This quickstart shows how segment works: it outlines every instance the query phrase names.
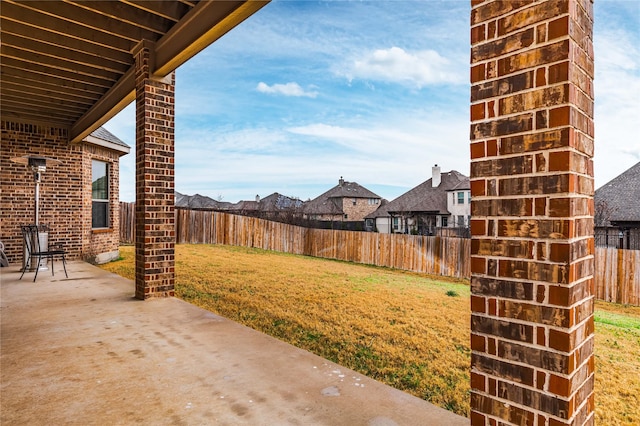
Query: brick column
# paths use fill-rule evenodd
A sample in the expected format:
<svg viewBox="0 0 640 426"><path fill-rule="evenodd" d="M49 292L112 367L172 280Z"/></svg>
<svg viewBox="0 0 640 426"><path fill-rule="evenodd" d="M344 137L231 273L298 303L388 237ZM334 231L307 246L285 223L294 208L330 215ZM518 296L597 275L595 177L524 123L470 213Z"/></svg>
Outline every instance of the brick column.
<svg viewBox="0 0 640 426"><path fill-rule="evenodd" d="M175 76L173 72L163 79L156 79L151 73L153 58L153 47L150 43L143 41L132 50L136 63L136 242L136 285L135 296L139 299L162 296L174 296L174 247L175 243L174 186L174 93Z"/></svg>
<svg viewBox="0 0 640 426"><path fill-rule="evenodd" d="M472 246L471 421L473 425L519 424L540 425L581 425L594 423L593 284L593 93L592 0L536 1L532 0L494 1L472 0L471 23L471 136Z"/></svg>

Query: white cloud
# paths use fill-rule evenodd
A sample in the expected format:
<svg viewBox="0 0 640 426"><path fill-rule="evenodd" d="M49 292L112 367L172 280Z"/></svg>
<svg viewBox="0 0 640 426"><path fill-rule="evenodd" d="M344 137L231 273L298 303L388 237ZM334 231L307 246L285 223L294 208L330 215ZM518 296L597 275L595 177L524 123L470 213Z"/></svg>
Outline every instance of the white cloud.
<svg viewBox="0 0 640 426"><path fill-rule="evenodd" d="M464 83L464 78L460 72L459 68L453 65L452 61L444 57L434 50L424 50L411 53L399 47L392 47L388 49L378 49L370 52L352 62L343 73L349 80L358 79L398 83L419 89L429 85L448 83Z"/></svg>
<svg viewBox="0 0 640 426"><path fill-rule="evenodd" d="M337 173L345 175L356 173L361 184L392 185L409 189L411 184L417 184L429 178L432 164L441 164L444 170L455 169L467 175L469 166L468 127L466 115L457 116L449 113L415 112L409 116L403 116L400 112L384 121L376 120L378 124L366 126L342 126L317 123L286 129L291 133L305 137L310 141L318 141L334 144L334 148L326 151L326 157L306 159L307 171L331 167ZM392 198L401 194L395 193Z"/></svg>
<svg viewBox="0 0 640 426"><path fill-rule="evenodd" d="M228 201L251 199L257 194L266 195L276 191L305 199L315 197L335 184L340 176L350 181L355 181L388 199L393 199L405 191L429 178L433 164L440 164L444 170L455 169L468 175L468 125L465 111L454 116L448 112L430 110L388 114L384 120L374 119L375 125L368 120L360 123L338 124L318 122L281 129L276 128L234 129L182 129L176 144L176 187L179 192L190 194L198 193L216 197L221 195Z"/></svg>
<svg viewBox="0 0 640 426"><path fill-rule="evenodd" d="M256 90L262 93L284 95L282 96L301 97L307 97L314 98L318 95L318 91L305 91L299 84L294 82L290 82L285 84L274 84L271 86L263 82L261 82L257 85Z"/></svg>
<svg viewBox="0 0 640 426"><path fill-rule="evenodd" d="M305 198L315 197L336 184L339 176L361 184L390 200L430 177L433 164L469 175L468 67L468 2L392 1L336 2L302 2L274 1L178 70L176 97L176 190L187 194L223 195L226 201L249 199L275 191ZM595 165L596 187L605 183L639 161L640 149L637 126L640 115L640 49L636 1L595 1L595 114L596 142ZM131 107L111 121L106 127L128 143L135 144L135 114ZM135 156L131 154L121 159L121 199L131 200L135 194ZM345 77L358 83L345 88ZM304 85L299 82L313 82L322 88ZM315 97L301 108L299 103Z"/></svg>
<svg viewBox="0 0 640 426"><path fill-rule="evenodd" d="M607 27L602 31L594 32L594 49L596 57L596 73L594 82L595 96L595 148L594 163L595 185L597 189L633 165L640 160L640 139L638 135L637 125L640 112L638 101L640 94L640 52L631 32L612 27Z"/></svg>
<svg viewBox="0 0 640 426"><path fill-rule="evenodd" d="M121 140L129 145L131 149L129 154L120 157L119 166L119 175L120 179L119 192L119 198L123 201L135 201L135 179L136 163L135 159L136 137L136 130L135 125L136 121L135 112L135 100L115 116L104 125L105 128Z"/></svg>
<svg viewBox="0 0 640 426"><path fill-rule="evenodd" d="M286 140L286 134L282 131L263 128L246 128L232 129L220 127L215 128L206 125L196 128L180 127L176 132L176 158L183 157L191 161L207 161L207 156L214 156L220 153L281 153Z"/></svg>

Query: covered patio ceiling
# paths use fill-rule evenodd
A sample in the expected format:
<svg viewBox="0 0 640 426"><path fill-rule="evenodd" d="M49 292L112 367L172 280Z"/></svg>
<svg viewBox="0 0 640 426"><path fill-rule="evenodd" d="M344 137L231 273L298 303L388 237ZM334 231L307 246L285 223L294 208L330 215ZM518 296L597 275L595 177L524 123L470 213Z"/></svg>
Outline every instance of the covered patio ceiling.
<svg viewBox="0 0 640 426"><path fill-rule="evenodd" d="M68 127L71 141L78 142L117 113L134 100L134 63L131 51L142 39L155 43L155 64L153 73L161 79L264 6L268 1L239 0L219 1L179 0L46 1L25 1L3 0L0 10L1 45L0 54L0 109L3 118L29 123L50 124L60 127Z"/></svg>

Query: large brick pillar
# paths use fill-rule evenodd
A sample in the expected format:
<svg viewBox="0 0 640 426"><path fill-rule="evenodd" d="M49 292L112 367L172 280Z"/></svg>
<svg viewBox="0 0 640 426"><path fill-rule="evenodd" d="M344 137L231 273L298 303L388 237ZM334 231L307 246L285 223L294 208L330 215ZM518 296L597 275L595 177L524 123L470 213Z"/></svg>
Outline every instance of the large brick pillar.
<svg viewBox="0 0 640 426"><path fill-rule="evenodd" d="M594 423L593 285L593 93L592 0L498 1L472 0L471 23L471 165L472 219L471 420L472 424L582 425Z"/></svg>
<svg viewBox="0 0 640 426"><path fill-rule="evenodd" d="M174 296L174 247L175 243L174 190L174 94L175 76L173 72L160 80L151 74L153 59L153 45L143 40L133 51L136 63L136 215L136 259L135 263L136 285L135 296L139 299L162 296Z"/></svg>

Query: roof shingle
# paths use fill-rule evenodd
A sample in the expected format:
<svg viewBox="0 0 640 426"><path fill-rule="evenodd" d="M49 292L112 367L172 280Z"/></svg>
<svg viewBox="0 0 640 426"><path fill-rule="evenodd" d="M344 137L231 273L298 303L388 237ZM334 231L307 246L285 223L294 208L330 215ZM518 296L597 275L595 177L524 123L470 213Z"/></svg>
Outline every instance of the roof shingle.
<svg viewBox="0 0 640 426"><path fill-rule="evenodd" d="M304 213L309 214L327 214L338 215L343 213L342 207L338 200L345 198L365 198L380 199L380 196L367 189L355 182L347 182L340 178L339 184L312 200L305 203L303 209Z"/></svg>
<svg viewBox="0 0 640 426"><path fill-rule="evenodd" d="M451 171L441 173L441 183L436 188L432 187L432 179L429 179L381 207L367 217L371 218L387 216L391 213L408 212L426 212L434 214L449 214L447 207L447 192L455 190L466 190L470 189L470 185L469 178L454 170Z"/></svg>
<svg viewBox="0 0 640 426"><path fill-rule="evenodd" d="M130 148L128 144L127 144L111 133L103 127L99 127L99 128L93 131L90 135L99 139L121 146L125 147Z"/></svg>
<svg viewBox="0 0 640 426"><path fill-rule="evenodd" d="M630 168L595 191L595 200L596 206L602 202L606 202L607 209L610 213L608 219L613 222L621 222L640 221L640 161Z"/></svg>

